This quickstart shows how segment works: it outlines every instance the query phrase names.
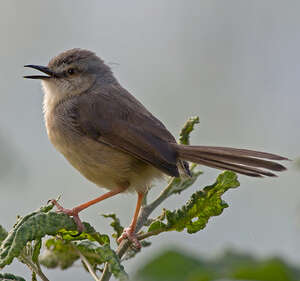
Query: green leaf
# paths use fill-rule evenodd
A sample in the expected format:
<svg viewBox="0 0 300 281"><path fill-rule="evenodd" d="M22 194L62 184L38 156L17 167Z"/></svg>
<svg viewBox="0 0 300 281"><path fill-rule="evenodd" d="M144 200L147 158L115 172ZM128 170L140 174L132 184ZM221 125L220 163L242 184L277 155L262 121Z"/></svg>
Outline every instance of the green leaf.
<svg viewBox="0 0 300 281"><path fill-rule="evenodd" d="M116 253L111 249L109 245L105 245L101 247L97 247L93 244L88 241L79 242L81 243L77 245L77 246L81 253L85 255L90 262L96 262L97 265L101 264L105 262L108 262L110 269L110 270L116 278L123 281L128 280L128 276L124 270ZM91 253L95 259L91 260L91 258Z"/></svg>
<svg viewBox="0 0 300 281"><path fill-rule="evenodd" d="M0 243L5 239L8 233L7 232L0 224Z"/></svg>
<svg viewBox="0 0 300 281"><path fill-rule="evenodd" d="M203 171L196 170L197 164L193 163L190 168L191 176L192 177L185 177L171 178L169 182L168 193L168 195L179 193L194 184L194 183L202 172ZM199 117L197 116L195 117L190 117L184 125L182 129L181 130L178 142L181 144L185 145L189 145L190 143L190 135L191 133L194 129L195 125L199 123Z"/></svg>
<svg viewBox="0 0 300 281"><path fill-rule="evenodd" d="M54 268L59 267L62 269L66 269L73 265L74 262L79 259L79 256L71 242L60 239L55 238L51 238L46 241L45 245L46 249L41 255L39 258L39 262L43 265L48 268Z"/></svg>
<svg viewBox="0 0 300 281"><path fill-rule="evenodd" d="M85 239L98 242L101 245L110 244L110 240L107 234L101 234L95 230L92 226L87 223L84 222L85 232L84 232L79 235L76 234L78 234L77 230L75 231L63 229L59 230L58 233L64 240L71 241L85 240Z"/></svg>
<svg viewBox="0 0 300 281"><path fill-rule="evenodd" d="M147 264L139 268L135 276L134 281L139 281L193 281L216 280L212 278L214 275L211 269L205 266L205 264L200 260L187 254L185 254L175 250L166 251L155 257L151 257ZM197 279L191 279L190 277L197 270L201 271L201 275L199 274ZM202 276L209 276L209 279L203 279Z"/></svg>
<svg viewBox="0 0 300 281"><path fill-rule="evenodd" d="M114 274L114 276L120 280L127 280L127 275L124 270L116 253L110 248L109 244L106 244L100 247L96 244L90 241L79 241L78 243L64 240L56 238L51 238L46 241L45 245L47 249L45 253L44 252L40 258L40 263L45 266L49 268L53 268L60 267L61 269L65 269L73 265L74 262L79 259L79 255L76 249L78 249L87 259L92 266L96 269L101 265L106 262L108 262L112 273Z"/></svg>
<svg viewBox="0 0 300 281"><path fill-rule="evenodd" d="M22 250L25 246L27 242L35 240L39 240L46 235L56 235L61 230L63 234L63 230L72 231L76 231L77 227L73 219L66 215L65 214L52 212L44 213L50 209L48 208L42 208L38 211L30 214L22 218L19 218L17 222L6 238L2 243L0 247L0 269L7 265L11 263L14 258L19 256ZM85 231L89 234L91 234L86 237L91 237L95 240L104 244L104 240L109 241L108 237L104 239L101 235L99 236L95 231L88 223L84 223Z"/></svg>
<svg viewBox="0 0 300 281"><path fill-rule="evenodd" d="M179 141L180 144L189 145L190 141L189 142L190 134L194 129L194 126L199 123L199 117L197 116L193 117L190 117L181 130L180 134Z"/></svg>
<svg viewBox="0 0 300 281"><path fill-rule="evenodd" d="M119 218L113 213L109 214L102 214L103 217L107 218L111 218L113 220L110 224L114 230L116 232L112 234L112 238L113 237L116 239L122 235L124 227L122 226L121 226Z"/></svg>
<svg viewBox="0 0 300 281"><path fill-rule="evenodd" d="M228 205L220 197L229 189L238 187L239 185L236 174L230 171L226 171L219 175L216 181L213 185L207 186L203 190L195 192L187 203L181 208L174 211L164 210L162 215L150 225L148 232L153 231L159 232L175 230L180 231L187 229L188 234L197 232L205 227L210 217L220 215Z"/></svg>
<svg viewBox="0 0 300 281"><path fill-rule="evenodd" d="M36 241L35 239L34 248L33 246L32 261L35 263L39 262L38 261L38 259L40 252L42 244L42 240L41 239L37 239Z"/></svg>
<svg viewBox="0 0 300 281"><path fill-rule="evenodd" d="M189 253L182 252L173 248L172 250L166 250L156 257L152 257L148 263L140 268L134 278L135 281L206 281L229 280L246 280L269 281L296 281L300 280L300 268L288 264L281 259L277 258L262 259L258 259L250 255L227 251L221 256L214 260L201 258L193 256Z"/></svg>
<svg viewBox="0 0 300 281"><path fill-rule="evenodd" d="M25 281L25 279L21 277L13 275L14 274L5 273L1 274L3 273L0 273L0 281L7 281L11 280L18 281Z"/></svg>

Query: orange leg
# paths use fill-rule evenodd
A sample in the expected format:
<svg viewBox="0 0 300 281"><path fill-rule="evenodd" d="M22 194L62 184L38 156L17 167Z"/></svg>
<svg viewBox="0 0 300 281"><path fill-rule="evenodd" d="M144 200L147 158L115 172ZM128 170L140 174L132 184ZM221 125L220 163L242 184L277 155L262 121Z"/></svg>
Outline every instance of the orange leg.
<svg viewBox="0 0 300 281"><path fill-rule="evenodd" d="M144 199L144 193L140 192L138 192L138 199L134 215L132 220L131 223L128 228L125 228L122 234L118 239L118 243L120 243L122 240L127 238L127 239L131 240L138 249L141 248L141 245L137 238L135 234L135 230L139 213L141 208L143 197Z"/></svg>
<svg viewBox="0 0 300 281"><path fill-rule="evenodd" d="M72 216L77 226L78 230L81 233L83 231L84 227L80 219L78 214L83 210L89 207L90 206L115 195L121 193L125 190L124 188L120 188L113 191L108 192L92 200L82 204L72 209L66 209L61 206L55 199L49 201L56 206L59 212L66 214L69 216Z"/></svg>

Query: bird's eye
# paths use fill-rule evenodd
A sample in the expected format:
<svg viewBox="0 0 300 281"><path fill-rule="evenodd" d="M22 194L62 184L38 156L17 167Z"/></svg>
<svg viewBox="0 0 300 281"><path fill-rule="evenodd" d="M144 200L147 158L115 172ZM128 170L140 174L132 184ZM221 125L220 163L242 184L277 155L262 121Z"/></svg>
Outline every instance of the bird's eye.
<svg viewBox="0 0 300 281"><path fill-rule="evenodd" d="M67 71L69 75L73 75L75 72L76 71L72 68L69 68L71 69L67 69L69 70Z"/></svg>

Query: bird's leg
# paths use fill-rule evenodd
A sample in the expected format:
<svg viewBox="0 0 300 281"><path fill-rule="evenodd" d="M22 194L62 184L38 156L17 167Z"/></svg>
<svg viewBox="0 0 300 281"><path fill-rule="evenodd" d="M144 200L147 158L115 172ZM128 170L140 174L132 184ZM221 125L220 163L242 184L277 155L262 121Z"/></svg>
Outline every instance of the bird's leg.
<svg viewBox="0 0 300 281"><path fill-rule="evenodd" d="M92 200L82 204L72 209L66 209L61 206L56 200L48 200L57 207L57 212L63 213L68 215L69 216L73 217L74 220L77 226L77 230L78 230L80 234L84 229L84 227L80 219L78 214L83 210L94 204L95 204L103 200L113 196L124 191L127 188L118 188L118 189L111 191L108 192Z"/></svg>
<svg viewBox="0 0 300 281"><path fill-rule="evenodd" d="M131 223L128 228L125 228L122 234L118 239L117 242L119 243L124 239L128 239L131 241L132 241L136 248L140 249L141 247L141 245L136 236L135 231L136 226L138 217L141 208L143 197L144 199L144 193L142 192L138 192L138 198L136 207L134 215L132 220Z"/></svg>

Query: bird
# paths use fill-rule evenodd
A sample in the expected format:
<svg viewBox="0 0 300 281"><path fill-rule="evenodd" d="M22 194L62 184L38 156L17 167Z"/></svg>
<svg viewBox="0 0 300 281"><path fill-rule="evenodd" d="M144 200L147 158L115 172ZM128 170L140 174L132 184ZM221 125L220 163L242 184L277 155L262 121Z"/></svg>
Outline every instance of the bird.
<svg viewBox="0 0 300 281"><path fill-rule="evenodd" d="M147 110L145 106L120 85L109 66L93 52L85 49L75 48L63 52L51 59L47 66L29 64L24 66L40 71L43 75L30 75L23 78L41 80L44 95L43 102L43 108L45 124L49 139L54 146L85 178L108 191L99 197L71 209L64 208L55 200L50 201L56 206L58 211L73 217L79 232L83 231L84 227L79 217L79 213L88 207L103 200L118 194L128 192L135 192L138 196L136 207L131 223L118 239L118 243L125 239L129 239L137 249L141 247L135 232L138 217L145 194L151 186L153 181L167 177L190 177L189 162L195 163L222 170L229 170L251 177L272 177L276 176L272 171L284 171L286 167L276 161L288 160L288 158L270 153L246 149L197 145L186 145L178 144L175 138L160 120Z"/></svg>

